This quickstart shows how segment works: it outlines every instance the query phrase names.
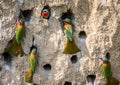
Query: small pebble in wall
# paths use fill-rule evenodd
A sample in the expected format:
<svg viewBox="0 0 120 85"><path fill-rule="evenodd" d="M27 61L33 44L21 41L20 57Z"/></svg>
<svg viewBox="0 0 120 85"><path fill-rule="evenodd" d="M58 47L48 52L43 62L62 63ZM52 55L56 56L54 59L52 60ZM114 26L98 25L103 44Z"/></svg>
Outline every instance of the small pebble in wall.
<svg viewBox="0 0 120 85"><path fill-rule="evenodd" d="M41 12L41 16L45 19L49 19L51 15L51 10L49 6L50 5L46 5L46 7L45 5Z"/></svg>
<svg viewBox="0 0 120 85"><path fill-rule="evenodd" d="M63 13L62 17L61 15L61 20L60 21L62 26L62 30L66 37L67 37L66 44L66 45L63 52L65 54L73 54L79 52L80 50L76 44L75 43L74 38L73 40L74 36L74 32L75 32L74 26L72 22L73 17L72 19L72 17L73 15L69 9L67 13Z"/></svg>

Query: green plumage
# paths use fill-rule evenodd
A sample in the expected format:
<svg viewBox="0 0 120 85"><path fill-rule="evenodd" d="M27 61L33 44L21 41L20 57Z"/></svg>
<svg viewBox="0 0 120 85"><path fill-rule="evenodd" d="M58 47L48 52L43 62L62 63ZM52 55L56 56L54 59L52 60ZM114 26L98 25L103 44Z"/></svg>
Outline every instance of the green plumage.
<svg viewBox="0 0 120 85"><path fill-rule="evenodd" d="M23 56L24 52L21 44L22 41L24 36L25 36L25 25L23 20L21 19L18 21L17 21L16 25L17 23L16 28L15 34L16 32L15 38L14 38L10 41L5 49L5 53L6 52L13 56L18 56L19 55Z"/></svg>
<svg viewBox="0 0 120 85"><path fill-rule="evenodd" d="M64 26L64 32L67 37L69 40L70 41L74 40L73 39L73 30L71 25L69 24L68 24Z"/></svg>
<svg viewBox="0 0 120 85"><path fill-rule="evenodd" d="M20 43L19 46L14 38L10 43L9 42L6 48L5 47L5 52L6 52L13 56L18 56L20 53L21 57L24 53L21 45Z"/></svg>
<svg viewBox="0 0 120 85"><path fill-rule="evenodd" d="M73 38L74 34L74 30L70 19L66 18L67 19L64 19L63 23L64 27L63 25L63 31L67 38L66 45L63 52L65 54L73 54L79 52L80 50L75 43L74 39Z"/></svg>
<svg viewBox="0 0 120 85"><path fill-rule="evenodd" d="M109 61L107 60L108 61L103 61L102 66L102 72L106 80L107 84L107 85L111 85L111 75L112 77L111 72L111 65Z"/></svg>
<svg viewBox="0 0 120 85"><path fill-rule="evenodd" d="M35 49L33 49L30 55L30 67L32 70L34 74L37 64L38 60L37 62L37 55L36 51L33 50Z"/></svg>
<svg viewBox="0 0 120 85"><path fill-rule="evenodd" d="M21 20L17 22L16 31L16 41L19 45L25 36L25 32L26 32L25 28L26 28L24 23L25 22Z"/></svg>

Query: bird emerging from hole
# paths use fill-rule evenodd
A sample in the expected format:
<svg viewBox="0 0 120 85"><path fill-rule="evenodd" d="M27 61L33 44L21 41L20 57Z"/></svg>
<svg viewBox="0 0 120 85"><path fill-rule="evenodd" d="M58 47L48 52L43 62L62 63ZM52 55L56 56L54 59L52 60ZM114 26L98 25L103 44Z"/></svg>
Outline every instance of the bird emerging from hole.
<svg viewBox="0 0 120 85"><path fill-rule="evenodd" d="M41 12L41 16L45 19L49 19L51 15L50 7L49 6L45 6L42 10Z"/></svg>
<svg viewBox="0 0 120 85"><path fill-rule="evenodd" d="M80 50L75 43L74 38L73 40L74 34L74 30L71 20L72 19L66 18L61 22L63 23L63 27L62 28L63 32L67 38L66 45L63 52L65 54L73 54L79 52Z"/></svg>
<svg viewBox="0 0 120 85"><path fill-rule="evenodd" d="M5 53L8 53L13 56L18 56L19 55L23 56L24 53L21 43L22 42L24 37L25 37L26 29L24 22L25 21L21 18L20 20L17 20L16 25L16 29L15 34L16 34L14 38L13 36L13 38L8 44L5 49Z"/></svg>

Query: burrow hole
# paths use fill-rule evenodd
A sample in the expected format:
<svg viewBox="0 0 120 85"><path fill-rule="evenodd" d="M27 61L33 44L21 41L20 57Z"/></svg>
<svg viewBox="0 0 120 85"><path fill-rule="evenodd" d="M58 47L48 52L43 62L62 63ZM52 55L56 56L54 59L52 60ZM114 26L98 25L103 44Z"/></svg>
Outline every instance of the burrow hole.
<svg viewBox="0 0 120 85"><path fill-rule="evenodd" d="M73 64L77 63L78 60L77 55L73 55L71 58L71 63Z"/></svg>
<svg viewBox="0 0 120 85"><path fill-rule="evenodd" d="M74 20L74 18L75 18L73 13L70 9L68 10L66 11L68 12L63 13L61 17L59 18L62 20L64 20L66 18L70 18L68 19Z"/></svg>
<svg viewBox="0 0 120 85"><path fill-rule="evenodd" d="M87 36L85 32L86 31L81 31L79 34L80 41L79 44L79 48L86 47L85 45L87 45L85 43Z"/></svg>
<svg viewBox="0 0 120 85"><path fill-rule="evenodd" d="M9 66L10 69L12 66L12 56L7 52L4 51L11 46L11 42L12 44L14 39L15 35L7 44L7 46L5 48L3 53L2 54L4 62L5 67L6 65Z"/></svg>
<svg viewBox="0 0 120 85"><path fill-rule="evenodd" d="M45 64L43 67L45 71L51 71L51 65L49 64Z"/></svg>
<svg viewBox="0 0 120 85"><path fill-rule="evenodd" d="M84 32L86 31L81 31L79 34L79 38L82 39L86 39L87 37L86 33Z"/></svg>
<svg viewBox="0 0 120 85"><path fill-rule="evenodd" d="M94 82L96 78L96 75L90 74L92 75L88 75L87 78L87 82L93 84L94 85Z"/></svg>
<svg viewBox="0 0 120 85"><path fill-rule="evenodd" d="M49 17L46 19L49 19L51 15L51 9L49 5L45 5L42 10L41 13L42 13L44 9L47 9L49 13Z"/></svg>
<svg viewBox="0 0 120 85"><path fill-rule="evenodd" d="M37 84L33 83L35 84L32 85L39 85Z"/></svg>
<svg viewBox="0 0 120 85"><path fill-rule="evenodd" d="M72 9L67 10L67 12L66 13L65 11L59 19L62 29L63 27L63 20L67 18L71 19L72 20L71 24L73 27L74 29L75 26L73 20L74 22L75 18L73 12L71 10Z"/></svg>
<svg viewBox="0 0 120 85"><path fill-rule="evenodd" d="M19 18L24 18L25 22L29 22L31 18L33 11L33 9L29 9L27 10L20 10Z"/></svg>
<svg viewBox="0 0 120 85"><path fill-rule="evenodd" d="M2 67L0 67L0 72L2 69Z"/></svg>
<svg viewBox="0 0 120 85"><path fill-rule="evenodd" d="M64 85L72 85L72 83L68 81L65 81Z"/></svg>
<svg viewBox="0 0 120 85"><path fill-rule="evenodd" d="M12 66L12 57L9 53L5 52L3 54L4 64L5 68L8 68L9 67L11 70ZM7 65L8 67L6 67Z"/></svg>
<svg viewBox="0 0 120 85"><path fill-rule="evenodd" d="M111 57L109 52L106 53L106 59L107 57L109 61L110 60L110 56Z"/></svg>

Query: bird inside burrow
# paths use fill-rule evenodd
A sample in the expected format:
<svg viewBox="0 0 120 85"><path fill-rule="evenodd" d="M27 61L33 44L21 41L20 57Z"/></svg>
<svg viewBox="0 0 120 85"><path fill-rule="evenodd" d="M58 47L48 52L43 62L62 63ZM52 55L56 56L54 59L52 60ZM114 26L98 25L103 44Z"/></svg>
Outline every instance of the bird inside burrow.
<svg viewBox="0 0 120 85"><path fill-rule="evenodd" d="M74 54L80 51L80 50L75 42L74 37L75 30L75 26L73 22L74 18L74 16L71 10L66 11L68 12L63 13L59 20L60 20L61 26L63 32L66 37L66 47L65 45L63 53L66 54Z"/></svg>
<svg viewBox="0 0 120 85"><path fill-rule="evenodd" d="M50 9L49 5L45 5L47 6L44 6L41 12L42 19L43 18L49 20L49 19L51 15L51 7Z"/></svg>

